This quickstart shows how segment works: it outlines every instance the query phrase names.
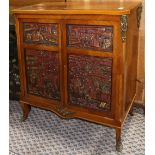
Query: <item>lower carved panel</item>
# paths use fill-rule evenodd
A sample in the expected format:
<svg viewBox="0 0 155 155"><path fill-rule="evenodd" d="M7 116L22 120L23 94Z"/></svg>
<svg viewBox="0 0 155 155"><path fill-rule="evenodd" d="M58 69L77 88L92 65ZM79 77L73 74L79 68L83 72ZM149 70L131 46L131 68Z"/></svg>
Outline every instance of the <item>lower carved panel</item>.
<svg viewBox="0 0 155 155"><path fill-rule="evenodd" d="M25 52L26 69L27 83L27 93L34 95L37 95L43 97L54 99L56 100L60 100L60 80L59 71L60 73L59 66L59 58L58 53L55 53L47 51L43 51L31 49L26 49Z"/></svg>
<svg viewBox="0 0 155 155"><path fill-rule="evenodd" d="M69 99L69 103L75 105L88 108L99 111L110 111L111 107L111 100L112 88L111 90L112 82L112 58L104 58L92 56L76 55L69 55L68 58L68 64L69 68L68 75L68 85Z"/></svg>

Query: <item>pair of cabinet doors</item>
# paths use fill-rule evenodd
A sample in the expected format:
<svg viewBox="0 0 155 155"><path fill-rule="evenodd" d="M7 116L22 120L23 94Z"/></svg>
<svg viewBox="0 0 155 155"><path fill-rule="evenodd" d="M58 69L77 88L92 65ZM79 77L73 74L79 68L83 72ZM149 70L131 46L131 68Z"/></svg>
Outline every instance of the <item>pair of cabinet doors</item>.
<svg viewBox="0 0 155 155"><path fill-rule="evenodd" d="M69 20L56 20L34 19L21 19L19 23L20 41L19 56L21 72L21 93L25 99L27 98L48 103L54 106L64 106L76 111L80 111L97 115L108 115L113 118L115 101L114 102L115 94L115 82L112 77L113 77L115 66L114 56L115 50L116 30L114 22L102 21L91 21Z"/></svg>

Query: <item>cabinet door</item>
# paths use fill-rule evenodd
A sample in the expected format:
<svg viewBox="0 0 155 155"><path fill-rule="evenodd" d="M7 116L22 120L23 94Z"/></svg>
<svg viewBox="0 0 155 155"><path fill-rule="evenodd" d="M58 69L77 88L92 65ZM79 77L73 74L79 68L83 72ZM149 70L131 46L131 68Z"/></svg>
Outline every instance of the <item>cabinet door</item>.
<svg viewBox="0 0 155 155"><path fill-rule="evenodd" d="M101 115L105 113L111 113L112 109L112 82L113 60L112 56L113 52L113 25L108 25L103 23L97 24L87 22L87 24L82 24L84 23L78 24L69 24L71 23L66 24L66 36L67 44L66 42L67 72L67 103L70 108L74 109L79 109L79 111L88 112Z"/></svg>
<svg viewBox="0 0 155 155"><path fill-rule="evenodd" d="M58 53L50 52L50 51L31 49L25 49L25 64L26 75L27 89L27 93L32 95L36 95L42 97L56 100L60 100L61 99L60 94L60 74L59 57Z"/></svg>
<svg viewBox="0 0 155 155"><path fill-rule="evenodd" d="M99 111L110 111L111 107L111 98L112 88L111 90L112 84L112 58L109 58L84 55L77 55L69 54L68 57L68 86L69 104L74 105L91 109Z"/></svg>
<svg viewBox="0 0 155 155"><path fill-rule="evenodd" d="M60 102L62 100L61 89L61 76L62 78L61 71L61 52L59 40L60 30L60 24L55 21L50 21L48 20L46 21L42 19L37 19L36 21L31 19L24 19L21 23L22 34L21 39L22 53L21 51L23 62L23 72L24 76L25 92L25 97L28 97L32 99L41 100L47 100L47 102L51 102L56 103Z"/></svg>

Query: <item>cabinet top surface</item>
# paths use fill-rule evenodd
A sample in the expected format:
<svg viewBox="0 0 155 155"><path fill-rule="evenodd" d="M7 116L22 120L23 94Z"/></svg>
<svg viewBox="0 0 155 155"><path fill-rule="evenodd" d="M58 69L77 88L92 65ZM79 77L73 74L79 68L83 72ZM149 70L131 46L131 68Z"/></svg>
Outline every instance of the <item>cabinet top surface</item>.
<svg viewBox="0 0 155 155"><path fill-rule="evenodd" d="M19 14L104 14L115 15L130 14L131 11L141 5L141 1L133 0L86 0L80 1L76 0L76 1L71 0L67 2L46 2L29 6L27 6L12 10L12 13Z"/></svg>

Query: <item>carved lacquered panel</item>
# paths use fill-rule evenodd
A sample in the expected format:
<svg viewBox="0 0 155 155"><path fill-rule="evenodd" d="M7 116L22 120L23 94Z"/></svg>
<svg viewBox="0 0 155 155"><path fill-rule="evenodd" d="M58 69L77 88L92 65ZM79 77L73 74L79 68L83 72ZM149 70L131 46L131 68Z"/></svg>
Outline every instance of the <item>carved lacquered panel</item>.
<svg viewBox="0 0 155 155"><path fill-rule="evenodd" d="M51 52L47 51L36 50L32 49L26 49L25 52L26 69L27 85L27 93L34 95L37 95L42 97L49 98L53 99L60 100L60 78L59 71L60 73L59 64L59 58L58 53Z"/></svg>
<svg viewBox="0 0 155 155"><path fill-rule="evenodd" d="M68 75L68 84L69 100L70 104L88 108L95 110L104 111L109 111L111 108L112 80L112 58L107 58L91 56L77 55L69 55L68 58L68 68L69 66Z"/></svg>
<svg viewBox="0 0 155 155"><path fill-rule="evenodd" d="M67 25L67 41L68 47L83 48L94 50L103 51L112 52L113 48L113 27L111 26L103 26L85 25Z"/></svg>
<svg viewBox="0 0 155 155"><path fill-rule="evenodd" d="M41 44L52 45L56 45L54 46L58 45L58 26L57 24L41 23L24 23L23 25L24 43L35 44Z"/></svg>

